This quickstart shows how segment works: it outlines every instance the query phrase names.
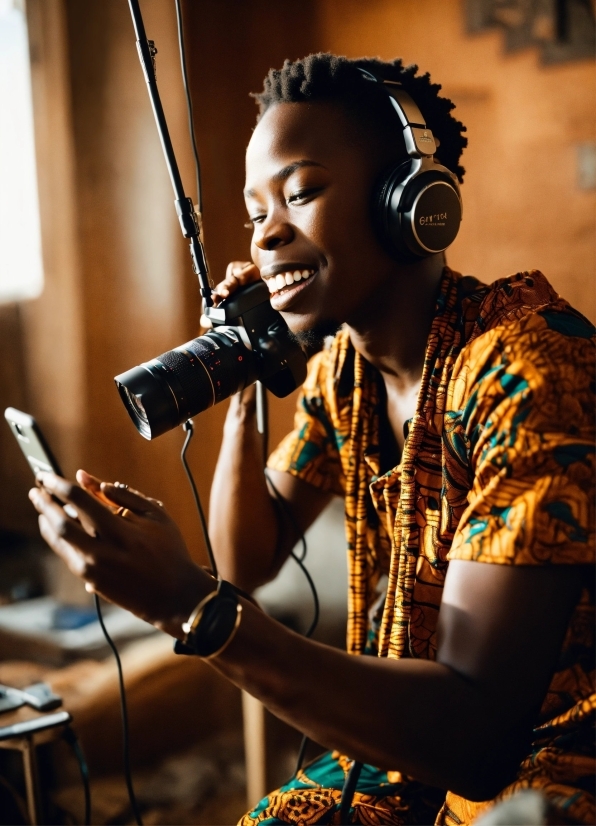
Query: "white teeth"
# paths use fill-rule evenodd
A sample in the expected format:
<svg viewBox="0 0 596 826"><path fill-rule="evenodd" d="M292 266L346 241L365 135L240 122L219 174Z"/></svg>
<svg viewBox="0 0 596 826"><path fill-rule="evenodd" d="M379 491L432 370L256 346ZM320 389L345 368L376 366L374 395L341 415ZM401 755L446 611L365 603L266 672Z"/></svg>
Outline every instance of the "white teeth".
<svg viewBox="0 0 596 826"><path fill-rule="evenodd" d="M281 290L287 286L291 286L296 282L310 277L314 272L306 269L302 271L297 270L292 272L288 272L270 277L265 280L270 293L272 294Z"/></svg>

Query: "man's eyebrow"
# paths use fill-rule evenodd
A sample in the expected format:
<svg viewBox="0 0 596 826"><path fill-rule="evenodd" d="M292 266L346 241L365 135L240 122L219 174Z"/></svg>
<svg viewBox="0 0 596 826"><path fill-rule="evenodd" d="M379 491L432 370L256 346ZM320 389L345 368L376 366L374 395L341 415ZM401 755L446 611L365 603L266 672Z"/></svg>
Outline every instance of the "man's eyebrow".
<svg viewBox="0 0 596 826"><path fill-rule="evenodd" d="M274 182L282 182L286 180L296 171L301 168L308 167L316 167L325 168L323 164L313 161L304 159L296 161L286 166L272 175L271 180ZM246 198L251 198L256 196L256 191L253 189L247 189L243 191Z"/></svg>

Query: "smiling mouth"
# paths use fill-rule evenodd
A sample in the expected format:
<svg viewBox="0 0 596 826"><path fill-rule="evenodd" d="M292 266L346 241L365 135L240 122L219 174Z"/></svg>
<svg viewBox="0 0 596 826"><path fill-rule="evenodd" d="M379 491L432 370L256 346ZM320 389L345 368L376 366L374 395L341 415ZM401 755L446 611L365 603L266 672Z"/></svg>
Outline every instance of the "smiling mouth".
<svg viewBox="0 0 596 826"><path fill-rule="evenodd" d="M265 278L264 280L272 296L280 294L292 288L297 284L309 279L315 274L315 269L304 269L300 270L296 269Z"/></svg>

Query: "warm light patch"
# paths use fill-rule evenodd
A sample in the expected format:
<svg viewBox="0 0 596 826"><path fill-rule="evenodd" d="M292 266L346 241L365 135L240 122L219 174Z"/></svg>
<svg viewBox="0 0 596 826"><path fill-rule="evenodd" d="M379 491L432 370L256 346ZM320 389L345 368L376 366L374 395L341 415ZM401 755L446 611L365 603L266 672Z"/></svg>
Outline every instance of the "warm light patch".
<svg viewBox="0 0 596 826"><path fill-rule="evenodd" d="M0 304L38 297L43 287L43 275L32 103L30 61L24 0L0 0Z"/></svg>

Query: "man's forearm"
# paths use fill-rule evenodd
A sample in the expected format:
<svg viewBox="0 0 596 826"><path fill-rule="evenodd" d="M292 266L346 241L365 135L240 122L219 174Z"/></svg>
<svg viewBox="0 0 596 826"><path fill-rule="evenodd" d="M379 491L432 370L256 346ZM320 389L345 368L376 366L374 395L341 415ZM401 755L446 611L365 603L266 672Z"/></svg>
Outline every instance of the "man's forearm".
<svg viewBox="0 0 596 826"><path fill-rule="evenodd" d="M399 770L423 782L474 796L474 769L479 767L487 753L498 764L499 739L504 727L495 726L490 701L448 667L428 660L408 659L397 661L365 656L357 657L298 636L245 602L240 630L226 651L210 663L229 679L261 700L272 712L322 745L381 768Z"/></svg>

